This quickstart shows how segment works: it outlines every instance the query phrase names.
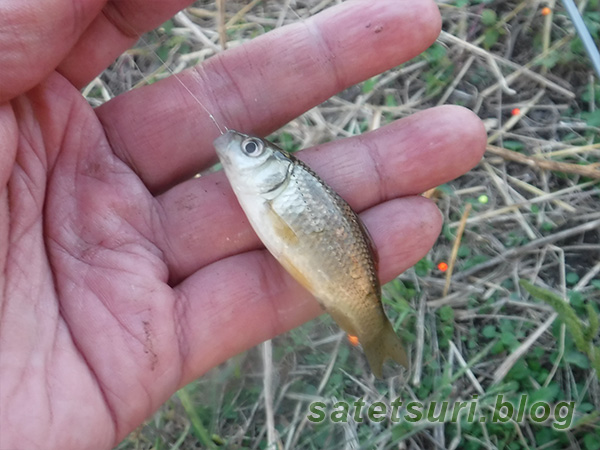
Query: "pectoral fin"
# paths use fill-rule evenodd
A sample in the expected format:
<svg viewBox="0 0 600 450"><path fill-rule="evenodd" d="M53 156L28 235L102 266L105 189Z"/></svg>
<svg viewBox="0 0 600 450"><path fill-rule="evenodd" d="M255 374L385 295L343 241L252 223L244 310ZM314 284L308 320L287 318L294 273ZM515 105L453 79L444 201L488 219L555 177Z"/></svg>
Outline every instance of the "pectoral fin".
<svg viewBox="0 0 600 450"><path fill-rule="evenodd" d="M295 245L298 241L298 236L294 231L277 213L272 207L270 203L267 203L268 207L266 209L268 217L273 227L275 233L285 242L290 245Z"/></svg>
<svg viewBox="0 0 600 450"><path fill-rule="evenodd" d="M296 245L298 242L298 236L290 226L274 211L268 202L267 214L276 235L282 239L287 245L292 246ZM281 255L279 256L275 255L278 261L294 279L310 292L314 293L312 284L304 274L287 258Z"/></svg>

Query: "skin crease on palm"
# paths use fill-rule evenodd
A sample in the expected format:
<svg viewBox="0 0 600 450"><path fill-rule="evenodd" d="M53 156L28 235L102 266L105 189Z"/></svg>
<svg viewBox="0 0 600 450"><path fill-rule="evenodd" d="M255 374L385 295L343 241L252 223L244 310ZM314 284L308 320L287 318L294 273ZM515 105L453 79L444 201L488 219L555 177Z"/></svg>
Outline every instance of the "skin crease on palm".
<svg viewBox="0 0 600 450"><path fill-rule="evenodd" d="M234 355L322 313L316 302L267 254L248 225L222 172L194 180L187 176L216 162L212 142L219 133L204 110L174 77L125 94L94 110L89 107L78 91L147 30L154 28L187 4L181 0L82 0L74 3L57 0L0 0L0 289L0 449L107 449L117 444L179 388ZM279 29L215 57L180 77L221 125L263 136L339 91L418 55L433 43L440 30L439 12L431 0L354 0L335 6L302 22ZM465 173L480 160L486 141L482 123L471 112L455 106L429 109L370 133L301 151L300 156L360 212L379 249L381 280L387 282L424 256L437 237L442 222L436 206L418 194Z"/></svg>

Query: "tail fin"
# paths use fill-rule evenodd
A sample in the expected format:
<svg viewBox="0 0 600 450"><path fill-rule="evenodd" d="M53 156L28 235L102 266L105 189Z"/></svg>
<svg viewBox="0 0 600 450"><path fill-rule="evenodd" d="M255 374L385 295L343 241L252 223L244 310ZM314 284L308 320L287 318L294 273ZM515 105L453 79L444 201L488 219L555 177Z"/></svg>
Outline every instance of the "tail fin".
<svg viewBox="0 0 600 450"><path fill-rule="evenodd" d="M382 379L382 366L386 359L392 359L408 369L409 365L408 359L401 340L396 334L390 322L385 319L385 324L375 338L369 341L361 342L372 372L378 378Z"/></svg>

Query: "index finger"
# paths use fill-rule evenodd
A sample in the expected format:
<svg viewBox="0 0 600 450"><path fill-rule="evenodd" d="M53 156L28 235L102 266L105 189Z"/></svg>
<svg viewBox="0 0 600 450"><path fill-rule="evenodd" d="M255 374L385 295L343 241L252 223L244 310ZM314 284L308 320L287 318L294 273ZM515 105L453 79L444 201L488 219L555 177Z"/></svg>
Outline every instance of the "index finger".
<svg viewBox="0 0 600 450"><path fill-rule="evenodd" d="M307 20L278 29L215 57L195 69L144 88L127 93L98 108L98 114L116 154L132 166L152 192L161 191L198 171L215 160L212 142L220 132L206 112L210 111L221 125L258 135L266 135L307 110L347 87L397 65L417 55L433 43L440 30L440 17L435 3L429 0L416 2L409 0L354 0L335 6Z"/></svg>

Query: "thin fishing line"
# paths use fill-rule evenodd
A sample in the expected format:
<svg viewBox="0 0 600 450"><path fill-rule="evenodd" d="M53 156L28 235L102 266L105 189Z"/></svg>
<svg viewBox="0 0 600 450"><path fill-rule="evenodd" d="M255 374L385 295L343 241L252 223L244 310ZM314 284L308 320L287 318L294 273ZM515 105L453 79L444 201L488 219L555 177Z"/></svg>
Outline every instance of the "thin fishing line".
<svg viewBox="0 0 600 450"><path fill-rule="evenodd" d="M168 65L166 61L162 59L158 53L153 49L152 49L150 44L140 33L136 33L140 41L152 52L162 65L179 83L189 94L203 109L219 131L221 135L225 133L214 116L204 104L181 79ZM302 21L304 20L295 10L291 5L292 0L288 0L285 8L288 9ZM133 63L146 83L150 84L149 80L134 59ZM223 124L223 128L227 131L229 130L227 126Z"/></svg>
<svg viewBox="0 0 600 450"><path fill-rule="evenodd" d="M154 55L155 55L162 65L179 83L203 109L222 135L224 132L218 122L214 116L202 102L187 86L180 78L168 65L165 60L163 60L157 52L151 48L150 44L143 36L138 34L139 39L147 48L151 50ZM149 84L149 81L137 63L133 60L134 64L145 81ZM223 126L227 131L228 129L224 124Z"/></svg>

